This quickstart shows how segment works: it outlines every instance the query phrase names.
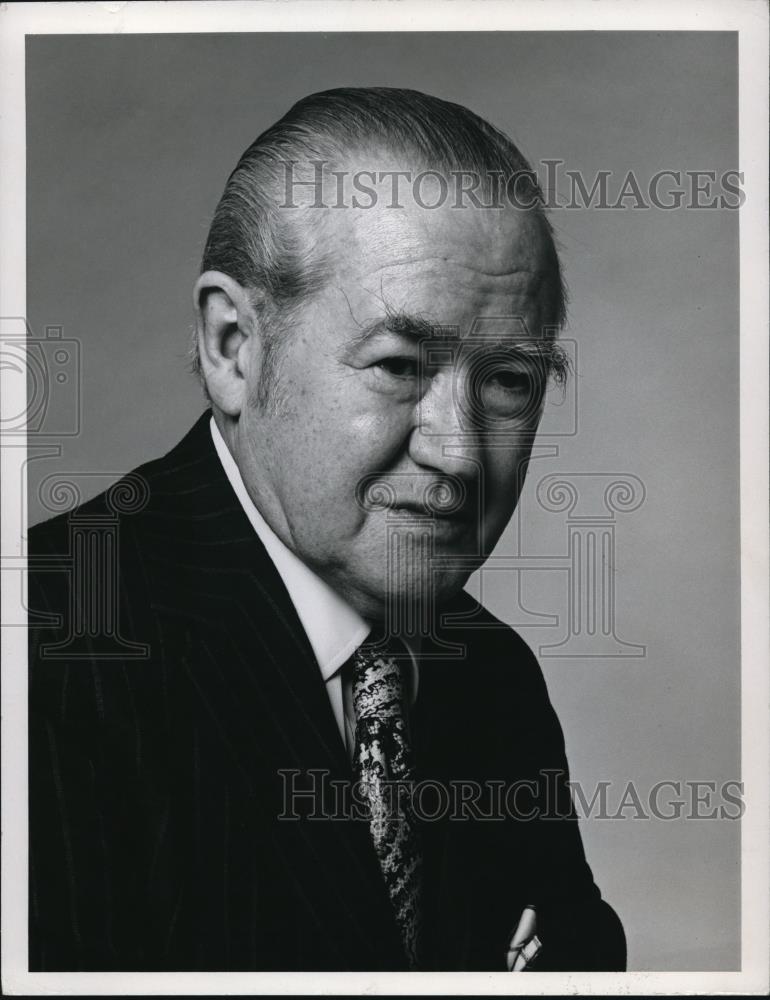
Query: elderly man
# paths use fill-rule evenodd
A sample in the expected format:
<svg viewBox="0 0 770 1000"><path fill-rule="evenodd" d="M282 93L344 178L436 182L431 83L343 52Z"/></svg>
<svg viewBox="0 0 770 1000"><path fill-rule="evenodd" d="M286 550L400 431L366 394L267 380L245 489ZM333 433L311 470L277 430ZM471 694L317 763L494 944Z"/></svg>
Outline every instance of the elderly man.
<svg viewBox="0 0 770 1000"><path fill-rule="evenodd" d="M319 93L301 101L244 152L216 209L195 291L195 360L211 407L170 454L141 467L99 498L32 531L30 607L42 617L30 635L30 968L42 970L421 970L622 969L626 960L622 927L592 881L571 804L562 736L537 663L521 639L461 590L469 575L484 562L515 510L549 378L564 376L564 362L555 338L565 308L559 263L533 174L511 141L465 108L414 92L378 88ZM97 529L108 524L114 553Z"/></svg>

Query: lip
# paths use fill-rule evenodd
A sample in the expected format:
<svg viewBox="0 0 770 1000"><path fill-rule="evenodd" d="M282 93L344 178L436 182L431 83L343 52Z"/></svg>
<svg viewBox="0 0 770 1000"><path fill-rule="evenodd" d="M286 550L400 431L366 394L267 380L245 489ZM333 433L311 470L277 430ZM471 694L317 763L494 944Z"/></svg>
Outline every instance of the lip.
<svg viewBox="0 0 770 1000"><path fill-rule="evenodd" d="M467 509L461 508L444 512L418 504L409 502L402 502L390 505L385 509L416 519L422 519L434 522L444 522L468 524L473 520L472 512Z"/></svg>

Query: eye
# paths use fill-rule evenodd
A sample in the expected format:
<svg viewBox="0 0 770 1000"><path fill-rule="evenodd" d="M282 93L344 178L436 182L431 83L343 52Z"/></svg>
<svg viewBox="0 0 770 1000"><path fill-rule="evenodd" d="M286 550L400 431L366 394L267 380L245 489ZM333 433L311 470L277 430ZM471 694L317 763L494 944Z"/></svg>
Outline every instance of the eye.
<svg viewBox="0 0 770 1000"><path fill-rule="evenodd" d="M402 356L397 356L384 359L376 363L374 367L395 378L404 379L416 378L418 374L418 363L416 359Z"/></svg>
<svg viewBox="0 0 770 1000"><path fill-rule="evenodd" d="M501 363L501 359L488 358L483 363L479 362L472 373L470 392L479 413L487 419L500 420L525 419L538 413L542 400L544 386L536 371L525 365L519 364L512 365L509 360Z"/></svg>
<svg viewBox="0 0 770 1000"><path fill-rule="evenodd" d="M520 371L506 370L502 370L492 374L489 378L488 382L498 386L505 391L517 393L528 393L532 391L532 378L528 373Z"/></svg>

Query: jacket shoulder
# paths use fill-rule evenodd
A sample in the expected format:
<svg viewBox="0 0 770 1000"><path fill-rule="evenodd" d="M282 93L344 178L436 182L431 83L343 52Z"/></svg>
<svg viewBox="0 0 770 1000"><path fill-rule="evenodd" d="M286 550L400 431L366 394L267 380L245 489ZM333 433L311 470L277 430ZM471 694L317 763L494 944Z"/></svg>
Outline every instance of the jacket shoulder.
<svg viewBox="0 0 770 1000"><path fill-rule="evenodd" d="M31 556L49 556L67 552L71 526L78 523L87 524L99 523L101 519L113 521L121 525L130 521L140 527L146 518L162 511L165 506L171 507L170 497L174 490L174 479L184 467L178 456L181 446L177 446L166 454L148 461L123 475L106 489L94 497L31 527L28 533L28 551Z"/></svg>
<svg viewBox="0 0 770 1000"><path fill-rule="evenodd" d="M544 685L543 675L535 654L519 633L464 590L445 610L442 616L442 636L448 641L462 644L467 649L467 658L474 662L474 669L480 669L506 675L515 675L515 681L518 685L527 680Z"/></svg>

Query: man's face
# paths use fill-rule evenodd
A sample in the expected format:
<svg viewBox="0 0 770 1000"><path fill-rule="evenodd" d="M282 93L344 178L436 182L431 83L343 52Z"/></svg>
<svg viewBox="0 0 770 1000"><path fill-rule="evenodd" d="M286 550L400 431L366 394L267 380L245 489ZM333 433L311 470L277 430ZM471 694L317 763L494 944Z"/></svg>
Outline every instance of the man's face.
<svg viewBox="0 0 770 1000"><path fill-rule="evenodd" d="M537 344L552 293L540 223L528 213L444 207L431 211L412 204L405 208L338 211L324 221L325 250L334 263L325 287L299 306L279 348L277 380L267 407L258 403L258 365L250 375L249 397L236 426L234 451L247 488L273 529L291 549L368 618L384 617L388 601L443 601L458 591L493 548L516 506L540 413L544 376L542 367L522 360L514 349L526 329Z"/></svg>

